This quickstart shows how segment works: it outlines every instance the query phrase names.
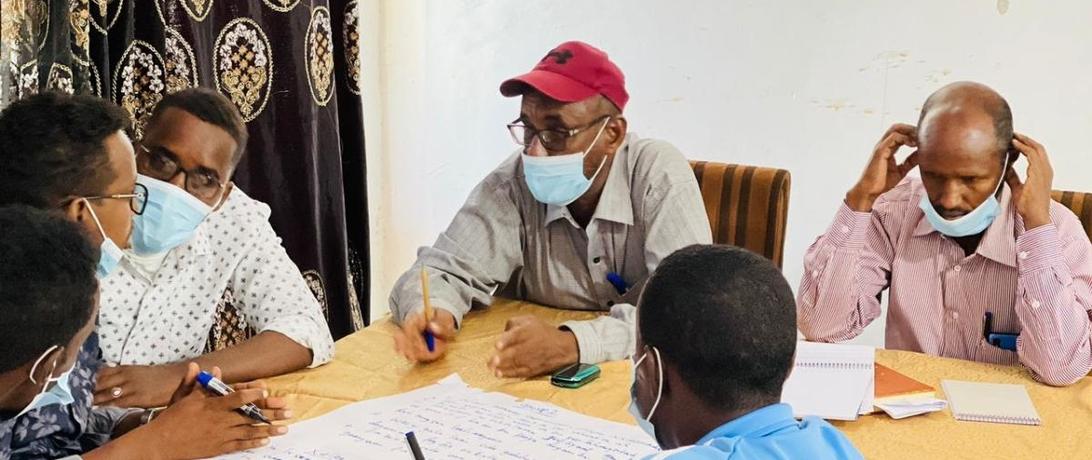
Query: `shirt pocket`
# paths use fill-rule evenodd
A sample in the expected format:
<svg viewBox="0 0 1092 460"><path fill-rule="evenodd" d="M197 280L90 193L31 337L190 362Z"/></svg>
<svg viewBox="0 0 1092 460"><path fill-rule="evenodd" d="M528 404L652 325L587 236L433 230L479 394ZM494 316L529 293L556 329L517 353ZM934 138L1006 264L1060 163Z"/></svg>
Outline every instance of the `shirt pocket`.
<svg viewBox="0 0 1092 460"><path fill-rule="evenodd" d="M1020 361L1016 352L1007 350L994 346L987 342L985 338L980 338L975 353L975 361L989 363L1008 365L1015 365Z"/></svg>

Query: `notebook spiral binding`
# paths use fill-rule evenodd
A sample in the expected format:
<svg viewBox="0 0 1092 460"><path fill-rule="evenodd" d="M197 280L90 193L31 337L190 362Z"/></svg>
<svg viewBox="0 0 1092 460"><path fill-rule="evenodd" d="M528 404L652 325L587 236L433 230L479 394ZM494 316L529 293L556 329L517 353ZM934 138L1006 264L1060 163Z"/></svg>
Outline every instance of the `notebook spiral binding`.
<svg viewBox="0 0 1092 460"><path fill-rule="evenodd" d="M873 363L856 363L834 362L797 362L794 366L801 368L826 369L840 369L863 370L869 370L874 369Z"/></svg>
<svg viewBox="0 0 1092 460"><path fill-rule="evenodd" d="M1039 418L1023 417L1016 417L996 416L973 414L952 414L956 419L962 421L986 422L993 423L1001 423L1025 425L1036 426L1041 425L1041 421Z"/></svg>

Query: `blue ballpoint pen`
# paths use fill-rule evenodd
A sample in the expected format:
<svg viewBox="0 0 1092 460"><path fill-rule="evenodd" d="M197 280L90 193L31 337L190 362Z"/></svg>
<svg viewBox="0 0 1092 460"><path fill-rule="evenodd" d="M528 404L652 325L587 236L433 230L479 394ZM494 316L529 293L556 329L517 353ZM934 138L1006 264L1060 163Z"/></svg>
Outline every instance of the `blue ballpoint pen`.
<svg viewBox="0 0 1092 460"><path fill-rule="evenodd" d="M232 388L225 383L208 372L202 371L197 375L197 380L204 388L213 393L220 396L225 396L235 392ZM272 421L267 418L256 405L251 402L237 409L237 410L243 414L251 418L267 424L272 424Z"/></svg>
<svg viewBox="0 0 1092 460"><path fill-rule="evenodd" d="M607 280L611 283L618 293L620 295L624 295L628 291L629 287L622 277L616 273L612 272L607 274Z"/></svg>

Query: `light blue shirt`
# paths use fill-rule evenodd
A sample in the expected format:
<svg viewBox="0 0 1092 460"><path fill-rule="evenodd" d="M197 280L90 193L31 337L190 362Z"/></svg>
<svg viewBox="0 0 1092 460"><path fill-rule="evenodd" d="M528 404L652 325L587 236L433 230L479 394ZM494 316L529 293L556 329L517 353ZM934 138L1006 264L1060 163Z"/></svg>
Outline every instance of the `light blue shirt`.
<svg viewBox="0 0 1092 460"><path fill-rule="evenodd" d="M794 419L791 407L786 404L773 404L757 410L722 425L706 435L693 445L659 453L646 458L650 460L667 459L673 460L714 459L864 459L859 452L844 435L826 421L816 417L807 417L800 421Z"/></svg>

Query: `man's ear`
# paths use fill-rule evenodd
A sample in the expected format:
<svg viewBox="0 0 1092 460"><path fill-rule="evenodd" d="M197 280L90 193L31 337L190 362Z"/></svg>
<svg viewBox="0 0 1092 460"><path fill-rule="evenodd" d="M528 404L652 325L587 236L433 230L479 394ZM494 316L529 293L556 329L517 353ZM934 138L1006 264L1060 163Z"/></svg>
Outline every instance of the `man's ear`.
<svg viewBox="0 0 1092 460"><path fill-rule="evenodd" d="M1013 169L1014 165L1019 159L1021 155L1020 151L1010 142L1008 149L1006 152L1006 157L1005 164L1003 165L1002 178L1007 174L1009 170Z"/></svg>
<svg viewBox="0 0 1092 460"><path fill-rule="evenodd" d="M84 220L90 218L85 211L86 211L87 202L82 199L76 198L74 199L69 199L67 204L61 208L68 220L79 223L83 223Z"/></svg>
<svg viewBox="0 0 1092 460"><path fill-rule="evenodd" d="M221 197L219 202L213 210L213 212L217 211L222 208L224 204L228 199L230 194L234 188L234 182L232 181L225 186L224 191Z"/></svg>
<svg viewBox="0 0 1092 460"><path fill-rule="evenodd" d="M676 369L671 363L663 361L661 356L661 365L664 367L663 372L663 387L661 399L667 398L674 389L673 384L674 381L681 381L681 376Z"/></svg>
<svg viewBox="0 0 1092 460"><path fill-rule="evenodd" d="M54 348L44 355L38 358L38 366L34 368L34 363L29 363L28 371L32 380L38 384L44 383L47 379L51 377L56 368L62 365L64 360L66 347L62 345Z"/></svg>
<svg viewBox="0 0 1092 460"><path fill-rule="evenodd" d="M606 145L609 152L616 152L625 140L625 137L627 133L628 123L624 116L620 115L612 117L605 129L608 143Z"/></svg>

